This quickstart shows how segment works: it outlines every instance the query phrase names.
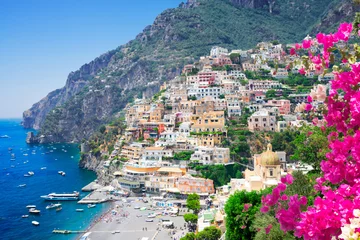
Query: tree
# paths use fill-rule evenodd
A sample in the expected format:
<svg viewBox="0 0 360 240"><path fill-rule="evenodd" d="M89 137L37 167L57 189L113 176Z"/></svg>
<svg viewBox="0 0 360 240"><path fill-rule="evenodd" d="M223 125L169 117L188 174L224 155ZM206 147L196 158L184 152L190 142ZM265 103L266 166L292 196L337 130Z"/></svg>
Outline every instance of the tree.
<svg viewBox="0 0 360 240"><path fill-rule="evenodd" d="M269 214L257 213L254 220L253 227L258 230L255 235L254 240L262 240L266 239L277 240L295 240L295 237L293 236L289 233L285 233L280 229L280 225L275 217ZM266 233L266 228L268 228L269 233Z"/></svg>
<svg viewBox="0 0 360 240"><path fill-rule="evenodd" d="M200 198L198 194L194 193L188 195L186 203L189 210L194 210L192 211L196 214L198 214L198 213L200 209Z"/></svg>
<svg viewBox="0 0 360 240"><path fill-rule="evenodd" d="M215 226L212 226L204 228L204 230L197 233L196 236L196 240L218 240L221 236L221 230L215 227Z"/></svg>
<svg viewBox="0 0 360 240"><path fill-rule="evenodd" d="M333 129L328 127L324 133L319 127L315 126L304 126L300 129L300 133L293 142L294 146L295 144L295 148L294 155L290 158L293 160L301 161L301 162L312 165L315 171L320 170L320 162L326 158L326 153L329 152L328 141L327 135Z"/></svg>
<svg viewBox="0 0 360 240"><path fill-rule="evenodd" d="M250 192L242 191L238 191L229 197L225 206L226 218L226 240L244 240L253 239L257 231L251 226L255 218L255 214L259 211L261 203L261 198L264 192L260 192L254 191Z"/></svg>
<svg viewBox="0 0 360 240"><path fill-rule="evenodd" d="M180 238L180 240L195 240L196 238L196 237L195 233L191 232L187 233L184 237Z"/></svg>
<svg viewBox="0 0 360 240"><path fill-rule="evenodd" d="M187 161L190 160L191 156L194 152L195 151L180 151L182 152L174 153L174 159L177 160L183 160Z"/></svg>
<svg viewBox="0 0 360 240"><path fill-rule="evenodd" d="M102 125L99 130L101 134L104 134L106 130L106 126L104 125Z"/></svg>
<svg viewBox="0 0 360 240"><path fill-rule="evenodd" d="M219 97L219 99L224 99L225 97L225 95L224 94L220 94Z"/></svg>
<svg viewBox="0 0 360 240"><path fill-rule="evenodd" d="M190 213L186 214L184 214L184 217L183 215L185 222L192 223L197 223L198 219L198 216L194 214Z"/></svg>
<svg viewBox="0 0 360 240"><path fill-rule="evenodd" d="M230 58L233 64L240 64L240 54L238 53L231 53L230 56Z"/></svg>
<svg viewBox="0 0 360 240"><path fill-rule="evenodd" d="M271 98L276 97L276 90L272 89L271 89L267 91L266 94L266 98Z"/></svg>

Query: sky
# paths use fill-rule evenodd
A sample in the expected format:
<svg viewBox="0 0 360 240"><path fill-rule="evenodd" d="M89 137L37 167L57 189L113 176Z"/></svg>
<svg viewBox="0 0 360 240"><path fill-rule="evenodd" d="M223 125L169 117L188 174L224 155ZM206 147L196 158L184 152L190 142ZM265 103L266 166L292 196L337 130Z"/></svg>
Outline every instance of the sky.
<svg viewBox="0 0 360 240"><path fill-rule="evenodd" d="M176 7L183 1L179 0L79 0L0 0L0 118L18 118L22 117L22 112L47 95L51 91L63 87L70 72L78 69L84 64L94 59L100 55L121 45L132 39L148 25L152 24L157 15L166 9Z"/></svg>

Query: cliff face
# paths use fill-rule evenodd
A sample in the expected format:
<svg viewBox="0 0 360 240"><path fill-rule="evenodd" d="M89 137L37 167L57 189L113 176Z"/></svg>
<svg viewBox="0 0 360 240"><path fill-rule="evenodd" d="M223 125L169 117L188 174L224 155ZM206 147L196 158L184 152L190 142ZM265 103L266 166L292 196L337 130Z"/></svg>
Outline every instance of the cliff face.
<svg viewBox="0 0 360 240"><path fill-rule="evenodd" d="M39 101L40 102L34 104L31 108L23 113L23 126L26 128L30 128L39 129L42 125L44 121L47 114L53 109L58 106L60 106L69 100L71 97L80 92L81 89L89 83L88 80L102 69L107 66L111 58L115 52L111 51L104 54L89 63L84 65L78 70L70 73L67 79L66 83L64 87L51 92L44 98Z"/></svg>
<svg viewBox="0 0 360 240"><path fill-rule="evenodd" d="M40 134L45 135L41 142L62 141L68 142L73 141L78 142L90 136L100 125L108 122L130 101L135 97L141 97L142 93L150 95L156 92L162 82L172 79L179 74L183 66L208 53L211 47L217 45L233 49L246 49L255 46L258 42L276 40L284 43L300 41L309 31L309 27L322 20L318 17L327 13L323 7L338 1L336 0L285 0L281 1L249 0L190 0L186 3L181 4L179 8L166 10L157 17L152 25L148 26L133 40L101 56L88 64L83 65L78 71L70 73L64 87L54 91L23 113L23 127L40 129ZM270 2L275 2L270 10Z"/></svg>

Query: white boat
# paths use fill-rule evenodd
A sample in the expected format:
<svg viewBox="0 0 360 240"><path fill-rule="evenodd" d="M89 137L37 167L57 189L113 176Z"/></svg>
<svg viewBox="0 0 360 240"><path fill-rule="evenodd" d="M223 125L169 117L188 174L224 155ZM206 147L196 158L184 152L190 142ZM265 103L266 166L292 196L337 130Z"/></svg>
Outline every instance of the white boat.
<svg viewBox="0 0 360 240"><path fill-rule="evenodd" d="M47 206L46 205L46 209L50 209L59 207L62 205L59 203L55 204L51 204Z"/></svg>
<svg viewBox="0 0 360 240"><path fill-rule="evenodd" d="M30 208L29 211L29 213L36 214L40 214L40 210L34 208Z"/></svg>
<svg viewBox="0 0 360 240"><path fill-rule="evenodd" d="M27 156L29 155L26 153L22 155Z"/></svg>
<svg viewBox="0 0 360 240"><path fill-rule="evenodd" d="M46 167L41 167L41 170L46 170L48 168Z"/></svg>
<svg viewBox="0 0 360 240"><path fill-rule="evenodd" d="M34 175L34 172L30 171L27 173L31 176Z"/></svg>
<svg viewBox="0 0 360 240"><path fill-rule="evenodd" d="M3 135L1 136L0 137L1 138L11 138L7 135Z"/></svg>
<svg viewBox="0 0 360 240"><path fill-rule="evenodd" d="M58 171L58 175L59 174L63 176L65 176L65 172L63 171Z"/></svg>
<svg viewBox="0 0 360 240"><path fill-rule="evenodd" d="M16 156L13 152L11 155L11 159L15 159L16 157Z"/></svg>
<svg viewBox="0 0 360 240"><path fill-rule="evenodd" d="M96 204L88 204L87 206L88 208L92 208L96 207Z"/></svg>
<svg viewBox="0 0 360 240"><path fill-rule="evenodd" d="M27 205L26 208L36 208L36 205Z"/></svg>
<svg viewBox="0 0 360 240"><path fill-rule="evenodd" d="M22 218L28 218L30 216L28 215L22 215Z"/></svg>
<svg viewBox="0 0 360 240"><path fill-rule="evenodd" d="M76 209L76 212L83 212L85 210L83 209Z"/></svg>
<svg viewBox="0 0 360 240"><path fill-rule="evenodd" d="M32 221L32 224L35 226L39 226L40 224L40 223L36 221Z"/></svg>
<svg viewBox="0 0 360 240"><path fill-rule="evenodd" d="M54 201L67 200L78 200L79 196L79 193L75 191L76 192L70 193L59 193L61 194L53 193L49 193L51 194L41 196L41 198L45 199L46 200Z"/></svg>
<svg viewBox="0 0 360 240"><path fill-rule="evenodd" d="M25 184L22 184L18 185L18 187L25 187L27 185Z"/></svg>

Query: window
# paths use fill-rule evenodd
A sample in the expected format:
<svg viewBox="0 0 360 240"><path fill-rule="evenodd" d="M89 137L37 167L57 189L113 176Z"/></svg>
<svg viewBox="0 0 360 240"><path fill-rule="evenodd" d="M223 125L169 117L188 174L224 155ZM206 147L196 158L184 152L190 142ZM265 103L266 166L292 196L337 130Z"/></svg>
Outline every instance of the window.
<svg viewBox="0 0 360 240"><path fill-rule="evenodd" d="M273 169L269 169L269 175L272 176L273 176Z"/></svg>

